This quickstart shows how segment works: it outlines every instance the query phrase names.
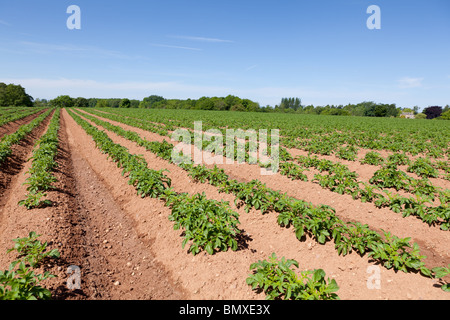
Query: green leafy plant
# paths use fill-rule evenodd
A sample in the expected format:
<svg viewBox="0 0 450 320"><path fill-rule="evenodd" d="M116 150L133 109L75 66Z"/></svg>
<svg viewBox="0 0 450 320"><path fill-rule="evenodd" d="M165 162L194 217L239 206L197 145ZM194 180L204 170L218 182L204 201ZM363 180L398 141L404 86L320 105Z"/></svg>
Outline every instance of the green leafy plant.
<svg viewBox="0 0 450 320"><path fill-rule="evenodd" d="M328 284L325 278L325 273L322 269L302 271L299 275L290 267L294 266L299 268L298 262L292 259L286 259L283 257L279 261L274 252L268 259L251 264L250 269L255 272L246 279L246 283L251 286L253 290L258 289L265 292L267 300L278 300L282 299L287 300L340 300L336 292L339 288L335 280L328 279Z"/></svg>
<svg viewBox="0 0 450 320"><path fill-rule="evenodd" d="M9 270L3 271L0 270L0 300L47 300L51 298L51 291L39 285L41 282L47 279L55 277L48 272L41 274L37 274L30 267L26 267L25 263L21 261L15 261L9 265ZM14 271L14 269L18 263L18 269Z"/></svg>
<svg viewBox="0 0 450 320"><path fill-rule="evenodd" d="M336 156L340 158L341 159L353 161L357 160L356 159L358 150L355 146L351 145L344 147L340 147L336 153Z"/></svg>
<svg viewBox="0 0 450 320"><path fill-rule="evenodd" d="M241 233L237 226L239 222L237 213L231 210L226 202L206 199L205 194L197 194L193 196L186 194L180 194L179 196L170 198L166 203L172 210L168 220L175 222L174 227L175 230L184 229L184 239L182 243L183 249L189 241L193 241L188 251L196 255L203 249L210 254L214 254L216 250L226 251L229 247L234 251L238 248L236 236Z"/></svg>
<svg viewBox="0 0 450 320"><path fill-rule="evenodd" d="M408 156L404 153L396 153L389 155L387 159L387 162L398 165L409 165L411 161L410 160Z"/></svg>
<svg viewBox="0 0 450 320"><path fill-rule="evenodd" d="M384 240L372 243L370 246L369 256L376 260L380 260L387 269L393 268L396 270L400 270L407 273L409 269L419 271L428 276L431 274L430 270L426 268L423 259L426 257L420 255L417 243L415 243L411 246L409 237L402 239L383 230Z"/></svg>
<svg viewBox="0 0 450 320"><path fill-rule="evenodd" d="M407 171L410 172L414 173L422 177L433 177L435 178L439 176L439 173L436 168L433 167L433 165L429 159L425 158L417 158L409 167L408 165Z"/></svg>
<svg viewBox="0 0 450 320"><path fill-rule="evenodd" d="M279 170L280 174L284 175L293 180L299 180L306 181L308 180L307 176L303 172L308 169L304 169L300 167L300 166L294 163L290 162L284 162L279 164Z"/></svg>
<svg viewBox="0 0 450 320"><path fill-rule="evenodd" d="M47 259L54 258L58 258L60 255L57 249L47 251L47 242L42 243L37 239L39 235L32 231L27 237L14 239L15 244L13 248L6 251L9 253L16 250L18 259L10 264L9 269L4 271L0 271L0 300L46 300L51 299L51 292L39 284L46 279L56 277L47 271L42 274L36 274L34 268L36 268Z"/></svg>
<svg viewBox="0 0 450 320"><path fill-rule="evenodd" d="M360 162L363 164L376 165L380 165L385 161L383 157L377 152L373 151L369 151Z"/></svg>
<svg viewBox="0 0 450 320"><path fill-rule="evenodd" d="M438 267L434 268L431 270L434 274L434 277L437 278L443 278L450 275L450 265L449 263L448 267ZM442 284L441 289L447 292L450 292L450 285L447 281L447 283Z"/></svg>
<svg viewBox="0 0 450 320"><path fill-rule="evenodd" d="M47 206L51 206L53 204L51 200L46 199L44 200L40 200L43 198L47 196L47 194L43 192L30 192L27 194L27 198L19 201L18 204L24 206L28 209L38 208Z"/></svg>
<svg viewBox="0 0 450 320"><path fill-rule="evenodd" d="M389 162L384 165L381 169L377 170L369 181L372 185L373 184L377 185L383 188L393 188L397 190L405 189L409 186L409 182L411 179L406 173L402 171L397 169L397 165L393 163Z"/></svg>
<svg viewBox="0 0 450 320"><path fill-rule="evenodd" d="M343 226L339 226L333 230L333 236L335 243L335 247L339 254L345 255L355 250L361 255L364 255L373 243L380 241L380 235L374 231L369 228L368 225L364 225L358 222L353 222Z"/></svg>
<svg viewBox="0 0 450 320"><path fill-rule="evenodd" d="M41 236L37 234L33 231L29 233L28 237L14 239L14 247L8 249L7 253L14 251L17 251L19 258L23 258L25 262L29 263L31 267L38 267L41 263L43 261L48 258L59 258L59 253L57 249L46 251L48 243L46 242L43 243L37 238Z"/></svg>

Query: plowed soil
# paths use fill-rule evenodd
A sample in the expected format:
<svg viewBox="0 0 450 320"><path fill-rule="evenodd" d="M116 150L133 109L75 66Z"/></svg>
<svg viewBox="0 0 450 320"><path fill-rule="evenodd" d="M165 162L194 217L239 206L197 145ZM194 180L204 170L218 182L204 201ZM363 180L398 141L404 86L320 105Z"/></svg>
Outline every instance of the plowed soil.
<svg viewBox="0 0 450 320"><path fill-rule="evenodd" d="M340 287L337 295L344 300L422 299L433 300L449 300L450 295L442 291L438 281L413 273L396 272L377 265L366 256L362 257L353 252L345 257L338 255L333 243L320 244L307 236L302 242L296 238L292 229L278 227L276 214L263 214L255 209L248 213L234 205L234 196L222 193L209 184L194 183L183 169L157 157L136 144L107 131L112 140L126 147L133 154L142 154L152 169L167 169L166 175L171 178L174 189L179 192L204 193L211 199L228 201L233 209L240 214L240 228L244 233L237 251L220 252L213 255L202 253L194 256L181 247L182 232L173 228L173 224L168 218L170 211L161 200L140 197L122 174L121 169L96 147L94 142L66 111L62 109L56 190L47 193L54 205L40 209L27 210L16 203L26 194L25 178L30 164L28 160L35 140L46 131L44 125L15 151L11 161L1 167L2 183L0 207L0 269L6 269L14 257L5 251L13 245L12 239L26 236L30 230L36 231L49 246L60 250L62 258L41 267L58 276L46 283L51 289L55 299L92 300L96 299L177 300L203 299L260 300L265 299L264 294L252 291L245 281L250 273L250 264L268 258L274 251L278 256L298 260L301 270L321 268L326 272L326 277L335 279ZM335 208L338 216L345 221L358 221L368 224L372 229L389 231L400 237L410 237L419 244L428 267L442 266L450 263L449 247L450 237L447 232L426 225L414 217L405 218L387 209L378 209L372 204L355 201L349 196L343 196L326 190L311 182L293 181L281 175L263 176L257 164L224 165L219 165L232 178L241 181L260 180L272 189L284 191L291 196L317 204L327 204ZM81 269L81 290L67 289L67 268L73 264ZM102 119L138 133L148 140L163 141L161 136L116 122ZM369 286L374 266L379 270L380 287L374 289Z"/></svg>

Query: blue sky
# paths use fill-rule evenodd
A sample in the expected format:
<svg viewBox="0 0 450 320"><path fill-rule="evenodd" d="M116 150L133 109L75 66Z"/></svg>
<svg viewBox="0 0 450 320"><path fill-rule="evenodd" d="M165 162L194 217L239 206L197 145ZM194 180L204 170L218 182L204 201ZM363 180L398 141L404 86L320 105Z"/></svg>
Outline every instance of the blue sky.
<svg viewBox="0 0 450 320"><path fill-rule="evenodd" d="M166 98L195 99L205 96L225 96L230 94L256 101L263 105L274 105L280 103L282 97L300 97L303 105L345 104L371 100L380 103L395 103L400 107L442 105L450 104L450 0L409 1L403 0L328 0L302 1L298 0L258 1L249 0L205 1L186 0L182 1L165 1L0 0L0 82L21 84L32 97L50 99L62 94L87 97L141 99L152 94L161 95ZM69 30L65 22L71 15L66 12L69 5L77 5L81 10L81 30ZM378 5L381 11L381 29L369 30L365 23L371 15L366 12L369 5Z"/></svg>

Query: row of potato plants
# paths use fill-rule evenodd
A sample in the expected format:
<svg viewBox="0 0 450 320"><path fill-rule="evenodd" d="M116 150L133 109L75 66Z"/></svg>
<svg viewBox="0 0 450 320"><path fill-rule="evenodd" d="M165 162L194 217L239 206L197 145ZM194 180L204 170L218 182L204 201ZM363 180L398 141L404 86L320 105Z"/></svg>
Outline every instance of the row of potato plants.
<svg viewBox="0 0 450 320"><path fill-rule="evenodd" d="M6 112L2 112L0 115L0 126L2 126L8 123L19 120L28 116L31 115L35 114L42 110L42 108L25 108L23 109L17 108Z"/></svg>
<svg viewBox="0 0 450 320"><path fill-rule="evenodd" d="M27 173L29 175L24 184L28 185L26 199L19 201L19 205L22 205L29 209L40 207L53 204L50 200L40 200L48 195L45 193L53 188L52 184L57 181L57 180L53 173L54 169L57 167L56 156L58 152L59 140L58 135L60 127L60 108L56 108L46 133L35 143L35 147L31 158L32 162L29 170Z"/></svg>
<svg viewBox="0 0 450 320"><path fill-rule="evenodd" d="M325 281L325 274L322 269L301 271L301 278L296 277L293 270L287 269L293 264L299 266L294 260L289 260L289 265L283 264L284 258L277 264L272 266L277 274L277 276L268 277L267 270L262 266L266 263L262 261L251 265L251 269L255 269L254 274L247 279L247 283L254 289L258 287L265 288L266 298L271 299L282 297L286 299L314 299L331 300L338 299L336 292L339 288L334 280ZM172 206L172 213L170 219L175 222L175 229L180 228L186 219L192 220L191 224L202 225L204 220L198 215L208 215L208 229L216 228L226 222L234 226L233 237L229 237L226 244L222 237L217 237L214 243L206 238L204 247L207 252L212 254L215 248L225 251L229 248L237 251L237 243L235 236L240 233L236 226L238 222L238 214L230 209L228 203L221 201L219 206L214 203L205 202L201 205L197 205L206 198L204 194L191 196L184 194L166 199L168 205ZM224 180L228 180L228 176L216 167L210 171L203 166L197 166L187 163L187 159L182 156L174 160L172 153L174 146L165 140L161 142L149 141L140 137L136 132L127 130L86 114L82 116L100 126L140 145L165 160L178 165L185 170L195 181L208 182L214 186L220 186ZM191 248L194 254L198 252L201 247L195 243ZM192 226L186 229L186 236L195 230ZM192 236L184 238L183 247L187 242ZM252 204L259 210L257 201ZM192 212L187 218L185 212ZM239 206L237 197L235 203Z"/></svg>
<svg viewBox="0 0 450 320"><path fill-rule="evenodd" d="M445 155L450 156L449 140L450 142L450 135L445 128L449 125L441 121L410 121L403 119L396 119L299 115L229 112L189 110L153 110L101 108L107 112L164 124L168 128L183 127L192 128L194 121L201 120L205 129L214 128L251 128L257 130L261 128L280 128L281 142L284 147L305 148L318 154L334 154L341 146L356 146L367 149L380 150L387 150L395 152L403 151L415 155L422 153L435 158L441 158Z"/></svg>
<svg viewBox="0 0 450 320"><path fill-rule="evenodd" d="M354 199L359 199L363 202L373 202L378 208L387 207L397 213L402 213L403 217L413 215L430 225L438 224L442 230L450 230L450 209L449 204L450 192L434 187L425 176L420 179L413 179L397 168L397 165L411 164L407 156L403 153L396 153L388 157L383 163L383 167L377 171L369 183L358 181L356 172L352 172L344 164L334 163L330 160L320 160L316 157L300 156L295 159L302 165L291 162L293 158L285 148L279 147L279 173L295 180L308 181L304 171L311 167L315 167L320 171L327 171L328 174L316 174L313 180L318 182L320 186L341 194L351 194ZM415 194L415 197L405 197L382 189L389 188L400 188ZM136 126L131 118L115 115L111 117L116 121ZM245 146L245 159L249 164L257 162L248 154L249 146L248 140ZM435 207L429 206L437 194L442 205ZM202 146L197 146L205 150L212 139L202 139ZM237 147L237 141L235 141L234 160L238 160ZM421 157L407 169L413 172L414 165L419 163ZM191 145L195 143L194 134L191 130ZM87 110L89 112L103 117L103 113ZM266 151L270 155L270 147ZM380 189L383 193L375 192ZM224 148L226 142L222 141ZM259 162L260 166L265 165Z"/></svg>
<svg viewBox="0 0 450 320"><path fill-rule="evenodd" d="M389 163L395 163L399 165L406 165L408 166L406 170L407 172L414 173L420 177L425 178L442 178L448 180L450 179L450 165L448 161L442 160L437 160L436 162L432 162L429 158L420 157L413 161L409 159L407 155L403 153L395 153L389 156L385 159L377 152L373 151L369 151L365 156L360 162L364 164L374 165L377 166ZM440 176L439 169L445 172L442 176L441 174Z"/></svg>
<svg viewBox="0 0 450 320"><path fill-rule="evenodd" d="M331 141L327 139L323 140L323 136L311 138L312 132L308 129L301 129L309 135L304 136L303 144L299 146L297 137L288 137L282 136L280 142L283 147L291 147L303 149L312 153L329 155L334 153L338 157L342 159L354 161L356 160L358 149L355 145L359 140L356 138L348 138L344 141L341 141L343 135L341 134L336 137ZM152 132L159 131L158 133L164 135L168 135L169 131L179 127L192 128L192 124L186 120L193 121L193 117L189 117L189 111L186 113L180 111L181 115L175 120L165 117L154 117L153 113L158 112L157 110L128 110L106 109L101 112L102 116L113 117L126 117L129 123L136 119L133 113L139 114L139 123L143 126L150 126ZM437 169L441 169L446 172L439 178L450 180L450 167L447 160L437 160L433 163L429 158L419 158L413 164L403 150L402 156L405 156L407 161L410 166L407 170L415 173L422 177L438 177ZM385 161L376 151L371 151L359 162L364 163L379 164ZM211 128L211 124L223 125L223 122L210 121L202 124L206 129ZM445 135L438 135L433 138L443 140L440 145L444 146L448 145ZM300 173L300 168L295 168L301 178L306 180L306 176ZM397 152L392 156L397 156L402 149L395 148L391 150ZM218 128L224 135L227 128ZM437 148L429 147L430 152L435 152ZM320 129L315 133L324 133ZM200 113L202 120L205 115ZM270 145L270 136L267 143ZM399 138L394 136L393 139L396 140ZM87 112L95 112L88 109ZM229 123L225 126L229 129ZM258 129L258 125L252 127ZM236 124L230 127L235 128ZM228 119L228 114L224 118ZM376 149L380 149L379 145ZM427 135L428 139L431 136ZM159 122L163 123L162 126Z"/></svg>
<svg viewBox="0 0 450 320"><path fill-rule="evenodd" d="M208 182L219 189L219 191L235 195L235 202L237 206L244 205L247 212L251 209L259 210L264 213L273 212L278 213L278 224L283 227L293 227L296 236L300 241L306 233L322 244L334 240L338 254L346 255L354 250L361 255L368 254L368 256L384 265L388 269L392 268L406 272L420 272L426 276L433 276L435 268L431 270L425 267L424 258L420 253L419 246L415 243L411 244L409 237L403 239L383 230L382 235L372 230L366 225L356 222L346 223L336 216L335 209L325 205L315 206L303 200L293 198L284 193L270 189L258 179L250 182L239 182L235 179L231 180L223 169L216 168L210 169L203 165L195 165L184 161L177 164L187 171L195 181ZM143 139L136 133L114 126L105 121L97 119L97 123L125 137L133 137L132 140L143 146L150 145L164 145L166 149L175 147L166 141L162 143ZM172 162L171 152L165 151L163 159ZM151 151L151 147L146 149Z"/></svg>
<svg viewBox="0 0 450 320"><path fill-rule="evenodd" d="M241 147L240 143L237 139L245 139L245 132L236 131L236 135L233 141L222 140L222 151L229 145L233 144L233 154L231 155L231 159L241 163L244 162L252 164L258 163L262 166L268 167L271 166L270 161L265 164L260 162L257 158L249 152L251 149L249 141L245 141L244 145ZM89 113L100 117L105 118L122 123L151 132L156 133L160 135L169 137L170 133L168 130L163 130L156 124L148 122L144 122L141 120L119 115L100 112L99 112L89 108L83 110ZM302 172L305 170L296 164L284 162L290 159L290 156L285 148L279 146L279 156L278 160L282 161L280 165L280 173L294 179L301 179L306 181L307 179L306 175ZM202 133L201 145L196 144L195 134L193 130L188 129L190 136L190 143L195 146L204 150L213 142L218 142L206 134ZM265 151L270 158L274 160L271 156L271 148L267 148ZM268 141L268 146L270 146L270 135L268 135L263 138ZM220 155L227 156L229 155L222 152ZM242 148L242 153L240 153L240 148Z"/></svg>
<svg viewBox="0 0 450 320"><path fill-rule="evenodd" d="M29 123L22 126L15 132L11 134L3 136L0 142L0 165L13 153L11 147L17 144L23 140L27 135L31 133L31 131L40 125L44 120L44 119L54 110L50 109L45 112L33 120Z"/></svg>
<svg viewBox="0 0 450 320"><path fill-rule="evenodd" d="M444 189L433 186L427 178L415 179L398 169L397 164L394 160L386 163L378 170L374 174L368 183L357 180L357 173L349 170L347 166L340 163L335 163L330 160L307 156L298 156L294 159L302 166L308 168L313 167L322 172L326 170L327 174L315 174L313 181L317 181L319 185L332 191L341 194L350 194L354 199L358 199L364 202L373 202L377 208L386 207L397 213L402 213L403 217L413 215L430 225L439 225L442 230L450 230L450 193L448 189ZM403 196L387 190L387 188L401 189L414 194L414 196ZM436 206L432 206L432 202L438 197L440 205Z"/></svg>
<svg viewBox="0 0 450 320"><path fill-rule="evenodd" d="M113 142L104 131L99 130L78 115L68 110L73 119L93 138L98 148L116 163L118 167L123 168L122 175L128 174L128 183L136 188L138 194L142 197L158 198L164 201L166 206L171 208L169 219L174 222L174 229L184 229L184 239L182 243L183 249L188 242L192 242L188 251L195 255L204 250L210 254L220 250L225 251L229 248L237 251L237 238L241 231L237 228L239 215L230 208L228 203L207 198L204 194L197 194L192 196L186 193L177 193L171 186L171 179L164 174L164 170L156 170L150 169L143 156L130 154L126 148Z"/></svg>

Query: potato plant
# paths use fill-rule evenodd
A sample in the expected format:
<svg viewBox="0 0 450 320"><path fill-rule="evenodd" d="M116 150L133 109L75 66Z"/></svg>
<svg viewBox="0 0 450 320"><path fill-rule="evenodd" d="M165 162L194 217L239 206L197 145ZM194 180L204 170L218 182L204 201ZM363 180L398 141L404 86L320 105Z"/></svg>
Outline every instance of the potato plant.
<svg viewBox="0 0 450 320"><path fill-rule="evenodd" d="M266 300L339 300L339 296L335 293L339 290L339 287L334 279L325 279L325 273L322 269L301 271L299 274L291 267L299 268L299 263L295 260L283 257L279 260L274 252L267 260L261 260L250 265L250 269L254 272L246 279L246 283L254 290L258 290L263 291L266 295Z"/></svg>
<svg viewBox="0 0 450 320"><path fill-rule="evenodd" d="M51 291L41 286L41 283L47 279L55 277L47 271L42 274L36 274L35 268L39 267L42 262L48 259L60 258L60 255L57 249L47 251L47 242L41 243L37 238L41 236L32 231L27 237L14 239L15 244L13 248L9 249L7 253L16 251L18 260L13 261L7 270L3 271L0 270L0 300L47 300L51 299Z"/></svg>
<svg viewBox="0 0 450 320"><path fill-rule="evenodd" d="M58 150L59 141L58 139L58 135L60 124L60 108L56 109L48 128L47 132L36 142L32 158L31 156L32 163L28 172L29 176L24 183L27 187L28 194L26 199L19 201L19 204L24 206L28 209L30 209L52 204L51 200L40 200L47 195L45 192L52 189L52 184L57 181L56 177L53 174L53 170L56 168L57 164L55 160Z"/></svg>

